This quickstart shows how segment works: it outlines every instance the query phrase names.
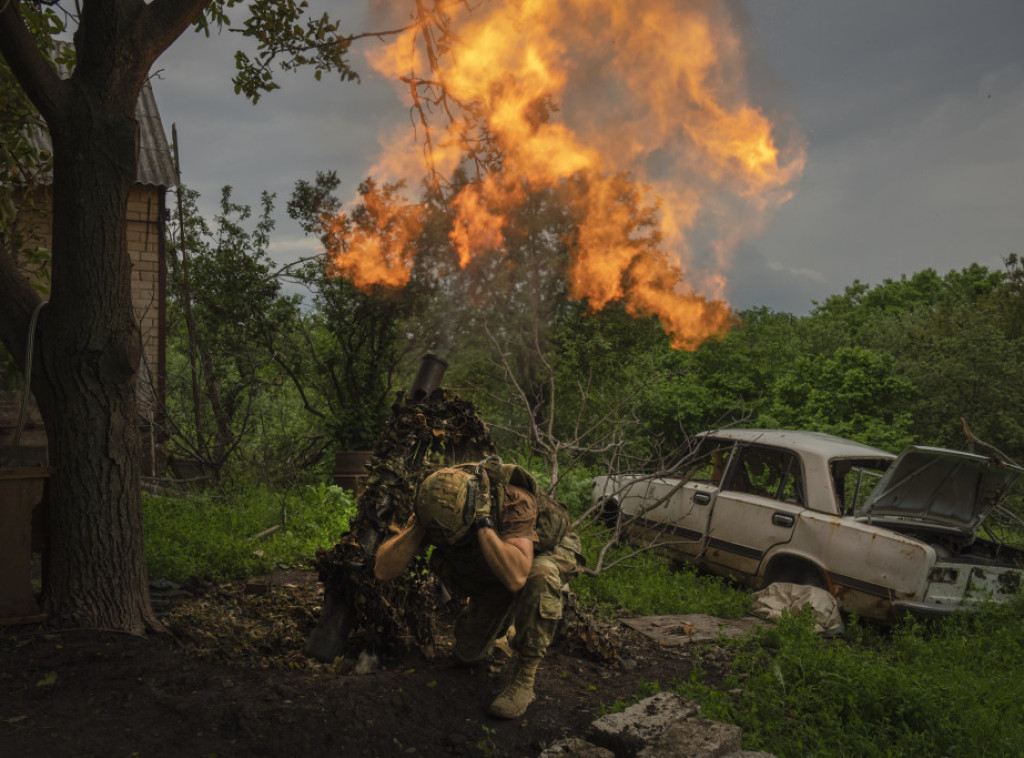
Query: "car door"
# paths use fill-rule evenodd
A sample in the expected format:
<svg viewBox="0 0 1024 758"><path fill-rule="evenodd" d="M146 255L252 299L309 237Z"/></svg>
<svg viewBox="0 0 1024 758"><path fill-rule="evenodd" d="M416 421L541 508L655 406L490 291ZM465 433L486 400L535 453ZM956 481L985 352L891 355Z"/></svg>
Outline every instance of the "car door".
<svg viewBox="0 0 1024 758"><path fill-rule="evenodd" d="M731 441L708 439L702 443L701 452L683 478L634 478L620 495L622 513L627 517L627 527L633 535L658 543L687 556L696 556L702 551L710 514L735 443Z"/></svg>
<svg viewBox="0 0 1024 758"><path fill-rule="evenodd" d="M668 499L664 519L676 541L673 546L677 551L692 557L697 557L704 551L711 514L720 491L723 479L728 473L729 465L735 446L734 441L709 438L702 443L703 452L685 478Z"/></svg>
<svg viewBox="0 0 1024 758"><path fill-rule="evenodd" d="M713 503L702 560L710 567L741 578L754 576L763 557L770 548L789 541L800 514L803 510L806 497L802 465L798 455L792 451L760 445L742 445L734 453L735 459L730 466Z"/></svg>
<svg viewBox="0 0 1024 758"><path fill-rule="evenodd" d="M654 532L658 533L658 542L671 549L690 556L696 556L701 551L711 509L718 492L718 486L707 482L660 479L652 481L647 496L647 511L637 519L637 524L647 531L649 540Z"/></svg>

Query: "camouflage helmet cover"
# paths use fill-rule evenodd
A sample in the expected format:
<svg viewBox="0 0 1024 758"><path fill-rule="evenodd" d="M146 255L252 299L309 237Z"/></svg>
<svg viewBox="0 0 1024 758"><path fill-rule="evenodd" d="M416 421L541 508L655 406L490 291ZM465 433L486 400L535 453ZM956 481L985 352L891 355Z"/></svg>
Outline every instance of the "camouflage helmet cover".
<svg viewBox="0 0 1024 758"><path fill-rule="evenodd" d="M471 472L456 468L442 468L428 476L421 484L417 493L414 509L418 519L426 529L428 540L435 545L451 545L465 535L472 525L479 482Z"/></svg>

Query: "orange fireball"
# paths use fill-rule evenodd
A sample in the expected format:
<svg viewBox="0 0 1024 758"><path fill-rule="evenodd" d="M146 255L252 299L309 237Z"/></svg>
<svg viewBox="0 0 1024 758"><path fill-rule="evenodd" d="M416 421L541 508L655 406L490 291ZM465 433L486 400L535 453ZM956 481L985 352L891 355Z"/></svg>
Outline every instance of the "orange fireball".
<svg viewBox="0 0 1024 758"><path fill-rule="evenodd" d="M450 238L463 267L480 254L501 249L509 215L530 189L541 190L572 183L573 214L580 221L570 244L570 294L597 309L621 299L633 313L656 314L678 348L692 349L730 326L732 317L721 297L733 247L762 228L771 211L789 198L806 160L800 136L791 137L782 150L776 125L749 99L744 74L743 45L727 6L715 0L561 0L522 0L476 4L419 1L417 22L394 41L368 55L373 69L402 83L417 116L417 139L406 136L386 147L373 173L389 181L421 177L425 151L430 173L448 177L470 151L487 144L486 177L465 186L450 204L454 217ZM354 240L336 265L356 283L399 283L408 270L398 249L409 240L390 230L384 241ZM658 232L652 237L637 234L636 208L657 207Z"/></svg>

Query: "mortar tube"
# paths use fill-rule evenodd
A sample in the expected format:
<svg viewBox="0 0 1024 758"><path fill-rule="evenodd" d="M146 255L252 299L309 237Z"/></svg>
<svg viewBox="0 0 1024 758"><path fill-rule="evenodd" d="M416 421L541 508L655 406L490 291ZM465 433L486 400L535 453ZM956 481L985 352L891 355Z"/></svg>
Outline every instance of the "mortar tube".
<svg viewBox="0 0 1024 758"><path fill-rule="evenodd" d="M423 357L417 374L410 388L408 395L413 402L420 402L440 387L443 378L448 367L448 363L434 353L427 353Z"/></svg>

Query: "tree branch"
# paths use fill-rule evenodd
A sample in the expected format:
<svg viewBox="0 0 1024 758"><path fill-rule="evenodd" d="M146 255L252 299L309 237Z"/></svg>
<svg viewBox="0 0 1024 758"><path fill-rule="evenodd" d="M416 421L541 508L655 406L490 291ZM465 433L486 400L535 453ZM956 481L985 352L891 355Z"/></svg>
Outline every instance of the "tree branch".
<svg viewBox="0 0 1024 758"><path fill-rule="evenodd" d="M374 38L382 41L385 37L398 35L412 28L416 24L411 24L402 27L386 30L363 32L350 35L340 35L330 40L302 45L284 45L280 48L280 52L293 53L303 53L327 48L336 44L340 41L351 42L369 38ZM241 27L228 27L228 32L243 34L248 30Z"/></svg>
<svg viewBox="0 0 1024 758"><path fill-rule="evenodd" d="M53 123L65 106L65 85L47 59L38 48L19 11L19 3L14 0L8 0L0 10L0 51L26 94L48 123Z"/></svg>
<svg viewBox="0 0 1024 758"><path fill-rule="evenodd" d="M136 27L135 40L140 51L144 51L147 72L154 61L171 45L211 2L211 0L152 0L143 10L140 22Z"/></svg>
<svg viewBox="0 0 1024 758"><path fill-rule="evenodd" d="M968 452L974 452L974 446L979 445L991 451L1001 460L1012 465L1020 465L998 448L986 442L975 436L969 427L965 418L961 417L961 423L968 440Z"/></svg>

